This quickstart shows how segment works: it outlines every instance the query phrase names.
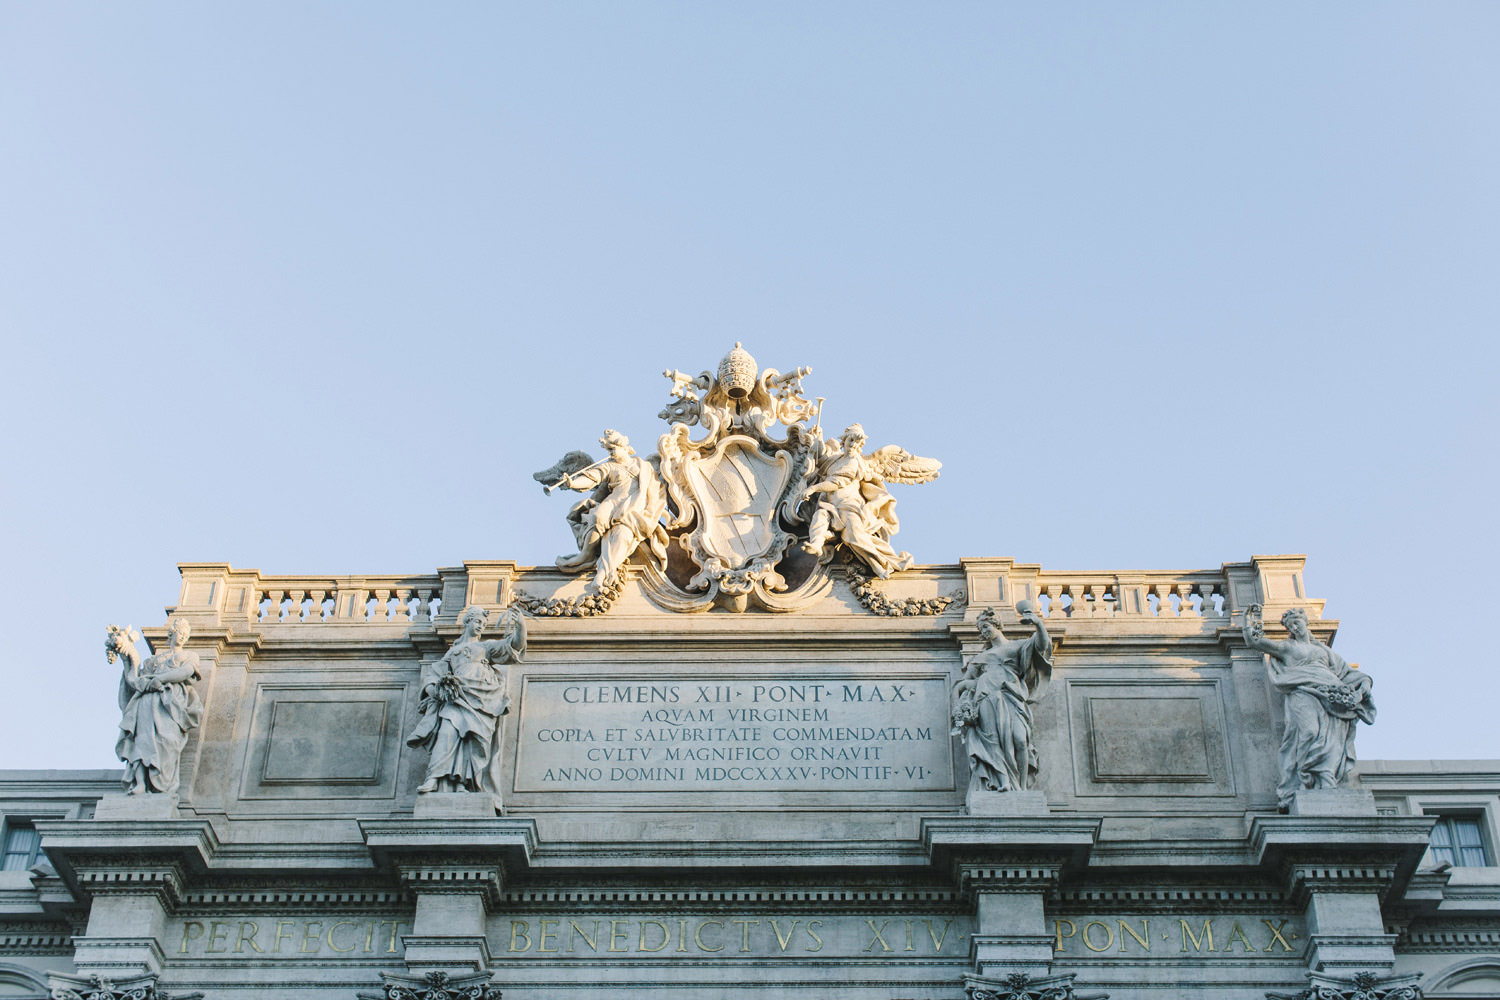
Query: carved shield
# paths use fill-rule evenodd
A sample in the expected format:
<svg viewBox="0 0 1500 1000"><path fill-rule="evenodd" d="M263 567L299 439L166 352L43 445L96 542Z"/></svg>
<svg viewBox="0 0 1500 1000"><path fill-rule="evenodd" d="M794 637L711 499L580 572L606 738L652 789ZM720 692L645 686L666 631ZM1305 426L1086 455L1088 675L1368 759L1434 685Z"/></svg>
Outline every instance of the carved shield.
<svg viewBox="0 0 1500 1000"><path fill-rule="evenodd" d="M775 522L776 508L791 477L791 456L783 450L771 458L763 454L749 436L735 435L723 439L709 454L687 461L684 473L685 485L700 514L696 542L700 550L721 560L727 568L736 569L769 552L780 534Z"/></svg>

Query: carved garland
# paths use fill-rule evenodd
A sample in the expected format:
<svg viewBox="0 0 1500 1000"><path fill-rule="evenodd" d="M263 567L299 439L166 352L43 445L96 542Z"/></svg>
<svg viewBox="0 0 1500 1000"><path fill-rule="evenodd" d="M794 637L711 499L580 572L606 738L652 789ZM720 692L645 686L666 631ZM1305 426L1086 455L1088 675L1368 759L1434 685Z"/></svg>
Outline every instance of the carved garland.
<svg viewBox="0 0 1500 1000"><path fill-rule="evenodd" d="M596 593L590 593L574 598L539 598L518 590L514 591L513 602L537 617L591 617L606 614L624 590L625 573L621 572L610 585Z"/></svg>
<svg viewBox="0 0 1500 1000"><path fill-rule="evenodd" d="M894 600L873 585L873 577L854 564L849 562L845 567L846 578L855 597L871 613L883 616L934 616L942 614L955 602L962 603L967 598L963 591L956 591L947 595L931 598L908 598Z"/></svg>

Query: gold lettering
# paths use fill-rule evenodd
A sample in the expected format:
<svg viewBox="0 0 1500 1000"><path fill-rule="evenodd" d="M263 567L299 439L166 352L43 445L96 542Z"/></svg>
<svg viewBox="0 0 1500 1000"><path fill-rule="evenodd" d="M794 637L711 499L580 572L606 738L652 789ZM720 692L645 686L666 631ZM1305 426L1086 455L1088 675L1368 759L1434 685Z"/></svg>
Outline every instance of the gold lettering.
<svg viewBox="0 0 1500 1000"><path fill-rule="evenodd" d="M210 926L206 952L210 954L223 953L227 951L228 923L213 921ZM222 946L216 947L221 936L224 940Z"/></svg>
<svg viewBox="0 0 1500 1000"><path fill-rule="evenodd" d="M866 922L872 932L873 936L871 942L862 950L866 952L871 951L878 942L884 952L890 952L894 950L884 941L883 932L890 920L884 920L879 928L876 927L872 919L867 918Z"/></svg>
<svg viewBox="0 0 1500 1000"><path fill-rule="evenodd" d="M241 921L239 924L237 940L234 950L235 953L242 953L243 945L248 943L253 950L258 953L263 952L255 939L258 932L258 923L251 921ZM248 938L245 932L247 927L251 929Z"/></svg>
<svg viewBox="0 0 1500 1000"><path fill-rule="evenodd" d="M913 942L912 928L910 919L904 920L905 928L906 943L903 950L909 952L915 950Z"/></svg>
<svg viewBox="0 0 1500 1000"><path fill-rule="evenodd" d="M512 932L508 949L511 953L528 951L532 943L529 937L529 922L521 920L512 920ZM518 938L526 943L522 947L517 947Z"/></svg>
<svg viewBox="0 0 1500 1000"><path fill-rule="evenodd" d="M1114 932L1108 925L1098 921L1090 921L1084 925L1081 938L1086 948L1096 953L1108 950L1114 943ZM1105 944L1100 947L1094 946L1090 939L1089 930L1094 926L1098 926L1106 931L1107 937Z"/></svg>
<svg viewBox="0 0 1500 1000"><path fill-rule="evenodd" d="M716 947L708 947L702 940L701 933L704 928L710 925L716 925L721 929L725 926L722 921L714 920L707 920L700 924L694 933L694 940L700 950L707 952L717 952L722 951L724 946L721 939L720 944Z"/></svg>
<svg viewBox="0 0 1500 1000"><path fill-rule="evenodd" d="M326 938L329 947L333 952L342 953L346 953L355 951L357 947L357 935L353 944L346 948L339 947L334 940L334 935L337 930L344 926L348 926L352 928L357 928L357 923L350 921L338 921L329 928Z"/></svg>
<svg viewBox="0 0 1500 1000"><path fill-rule="evenodd" d="M1063 939L1075 936L1077 930L1076 926L1072 921L1064 919L1058 919L1054 921L1055 933L1055 952L1062 953L1064 950ZM1067 924L1069 929L1065 934L1061 929L1063 924Z"/></svg>
<svg viewBox="0 0 1500 1000"><path fill-rule="evenodd" d="M314 953L319 950L321 943L322 925L321 921L309 921L304 926L304 933L298 949L300 953ZM312 947L307 947L310 942ZM316 933L313 932L316 927Z"/></svg>
<svg viewBox="0 0 1500 1000"><path fill-rule="evenodd" d="M204 925L197 921L188 921L184 923L183 934L178 953L181 954L188 952L188 944L190 940L194 940L202 936L204 932Z"/></svg>
<svg viewBox="0 0 1500 1000"><path fill-rule="evenodd" d="M653 919L642 919L637 951L642 952L658 952L666 948L670 941L670 932L667 926L661 921ZM648 947L646 943L646 925L654 925L661 929L663 936L663 940L658 946Z"/></svg>
<svg viewBox="0 0 1500 1000"><path fill-rule="evenodd" d="M282 940L291 940L292 935L286 932L285 928L296 926L294 921L287 920L277 921L275 940L273 948L273 952L280 953Z"/></svg>
<svg viewBox="0 0 1500 1000"><path fill-rule="evenodd" d="M538 953L555 953L559 951L556 945L557 930L555 926L549 928L549 924L554 925L560 924L560 918L541 918L539 922L539 939L537 949ZM553 947L548 947L549 941L549 934L551 935Z"/></svg>
<svg viewBox="0 0 1500 1000"><path fill-rule="evenodd" d="M933 929L931 920L924 920L929 936L932 940L934 951L941 951L944 942L952 922L950 918L944 922L941 935L937 934Z"/></svg>
<svg viewBox="0 0 1500 1000"><path fill-rule="evenodd" d="M1244 951L1252 953L1256 951L1238 922L1234 920L1224 948L1223 952L1232 952L1232 947L1236 939L1240 940Z"/></svg>
<svg viewBox="0 0 1500 1000"><path fill-rule="evenodd" d="M817 932L816 928L821 926L823 920L809 920L805 930L809 937L816 943L816 947L805 947L804 952L817 952L822 950L824 946L823 940Z"/></svg>
<svg viewBox="0 0 1500 1000"><path fill-rule="evenodd" d="M1206 940L1207 950L1212 952L1214 948L1211 923L1211 919L1205 919L1202 938L1194 934L1185 919L1179 918L1181 933L1180 937L1181 943L1180 952L1188 952L1187 943L1191 940L1195 951L1202 951L1202 941Z"/></svg>
<svg viewBox="0 0 1500 1000"><path fill-rule="evenodd" d="M687 921L684 919L679 919L679 944L676 952L684 952L688 951L686 943L686 925Z"/></svg>
<svg viewBox="0 0 1500 1000"><path fill-rule="evenodd" d="M622 941L628 936L629 920L610 920L611 930L609 952L624 952L630 949L622 947L616 947L617 942Z"/></svg>
<svg viewBox="0 0 1500 1000"><path fill-rule="evenodd" d="M792 920L791 924L787 933L783 935L779 928L778 920L771 918L770 922L776 937L780 950L784 953L798 925L799 920Z"/></svg>
<svg viewBox="0 0 1500 1000"><path fill-rule="evenodd" d="M400 921L389 921L392 928L386 951L387 954L395 954L397 950L396 947L396 942L400 925ZM380 921L382 926L388 921Z"/></svg>
<svg viewBox="0 0 1500 1000"><path fill-rule="evenodd" d="M1142 934L1137 934L1133 928L1123 919L1118 920L1119 928L1120 951L1126 951L1126 944L1125 937L1127 933L1139 943L1145 951L1150 951L1149 918L1142 918Z"/></svg>
<svg viewBox="0 0 1500 1000"><path fill-rule="evenodd" d="M742 945L739 952L746 952L750 951L748 930L752 926L758 926L759 920L751 920L740 918L734 918L730 922L741 925L742 931Z"/></svg>
<svg viewBox="0 0 1500 1000"><path fill-rule="evenodd" d="M592 952L597 950L597 945L599 926L599 920L594 920L592 936L584 932L576 921L570 920L570 943L568 951L574 952L576 939L581 936Z"/></svg>
<svg viewBox="0 0 1500 1000"><path fill-rule="evenodd" d="M1294 951L1282 933L1288 921L1283 918L1277 925L1273 925L1270 919L1263 919L1263 922L1271 933L1272 937L1264 951L1271 952L1276 944L1280 943L1287 952Z"/></svg>
<svg viewBox="0 0 1500 1000"><path fill-rule="evenodd" d="M371 921L368 926L363 953L372 953L373 936L375 928L375 922Z"/></svg>

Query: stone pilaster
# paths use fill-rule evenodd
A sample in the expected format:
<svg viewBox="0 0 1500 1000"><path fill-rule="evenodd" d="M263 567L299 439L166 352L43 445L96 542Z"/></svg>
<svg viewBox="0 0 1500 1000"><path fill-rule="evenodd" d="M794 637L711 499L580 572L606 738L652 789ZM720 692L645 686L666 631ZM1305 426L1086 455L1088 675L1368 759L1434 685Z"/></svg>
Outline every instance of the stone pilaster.
<svg viewBox="0 0 1500 1000"><path fill-rule="evenodd" d="M424 975L431 972L458 973L480 973L489 970L490 958L486 935L487 916L498 903L504 877L500 864L477 864L460 859L396 865L402 881L416 898L416 909L411 933L403 936L407 972L413 975Z"/></svg>
<svg viewBox="0 0 1500 1000"><path fill-rule="evenodd" d="M1432 825L1431 817L1378 817L1367 792L1339 789L1299 794L1288 816L1256 817L1250 837L1264 867L1282 873L1290 899L1303 910L1308 936L1305 954L1310 972L1337 978L1363 974L1388 977L1395 964L1395 935L1386 932L1382 905L1385 899L1399 897L1425 850Z"/></svg>
<svg viewBox="0 0 1500 1000"><path fill-rule="evenodd" d="M1100 819L1042 814L927 818L922 823L923 843L933 864L948 868L958 888L974 905L977 926L969 949L974 982L993 984L1047 979L1052 973L1053 941L1047 929L1045 910L1047 899L1067 871L1083 866L1098 835Z"/></svg>
<svg viewBox="0 0 1500 1000"><path fill-rule="evenodd" d="M94 820L38 823L47 855L71 890L92 900L85 934L74 937L76 970L84 977L97 976L117 983L161 974L164 963L166 920L181 902L192 874L203 872L218 843L209 824L193 820L124 818L120 813L165 812L176 808L167 796L145 795L114 804L104 799Z"/></svg>
<svg viewBox="0 0 1500 1000"><path fill-rule="evenodd" d="M442 975L463 982L489 972L490 960L487 938L488 918L498 904L508 869L525 868L535 844L535 829L532 821L496 818L487 798L473 794L452 794L435 798L410 819L359 822L377 865L394 871L417 900L412 932L403 936L407 977ZM462 816L460 799L489 808L490 816Z"/></svg>

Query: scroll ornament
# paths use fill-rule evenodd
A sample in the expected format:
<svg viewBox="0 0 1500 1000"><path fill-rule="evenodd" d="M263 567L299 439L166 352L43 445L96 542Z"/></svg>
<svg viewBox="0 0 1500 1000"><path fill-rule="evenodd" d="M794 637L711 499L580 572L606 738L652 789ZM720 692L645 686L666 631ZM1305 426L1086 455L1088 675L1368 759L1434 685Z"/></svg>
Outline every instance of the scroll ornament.
<svg viewBox="0 0 1500 1000"><path fill-rule="evenodd" d="M501 989L489 982L493 974L489 973L454 978L442 971L434 971L420 977L381 973L384 983L381 992L361 992L356 995L360 1000L501 1000Z"/></svg>
<svg viewBox="0 0 1500 1000"><path fill-rule="evenodd" d="M653 454L642 457L624 434L609 429L600 437L604 458L574 450L534 477L549 492L565 489L587 494L567 512L577 551L556 560L564 571L593 573L584 598L556 599L551 606L529 595L519 596L534 613L581 616L607 611L629 562L642 564L646 589L661 605L681 610L706 610L716 604L740 612L752 604L771 611L791 611L824 597L833 586L826 569L837 557L846 560L866 580L860 602L878 614L937 614L948 606L949 598L906 603L886 600L867 580L884 579L912 565L912 557L891 543L899 527L888 483L917 484L937 479L941 464L892 445L867 452L864 428L853 423L836 439L825 439L821 427L822 399L808 400L801 386L810 369L762 369L738 343L716 369L693 376L669 369L671 399L659 416L670 424Z"/></svg>
<svg viewBox="0 0 1500 1000"><path fill-rule="evenodd" d="M1357 972L1350 977L1337 977L1322 973L1308 973L1309 986L1295 993L1269 992L1265 994L1267 1000L1422 1000L1424 993L1418 984L1420 974L1383 977L1373 972Z"/></svg>
<svg viewBox="0 0 1500 1000"><path fill-rule="evenodd" d="M170 994L158 988L156 975L152 975L116 981L94 974L85 977L51 973L52 986L50 993L52 1000L202 1000L204 994L200 992L180 994Z"/></svg>
<svg viewBox="0 0 1500 1000"><path fill-rule="evenodd" d="M967 1000L1108 1000L1108 993L1080 993L1075 991L1073 984L1076 974L1070 974L1042 977L1033 977L1026 973L1016 972L1008 975L1002 980L971 976L965 976L965 988Z"/></svg>

